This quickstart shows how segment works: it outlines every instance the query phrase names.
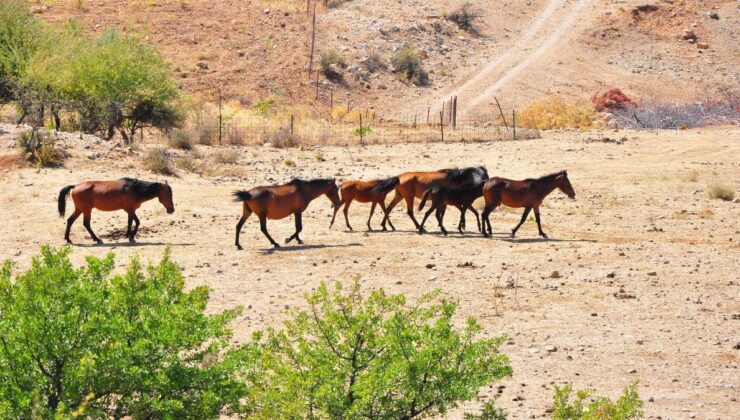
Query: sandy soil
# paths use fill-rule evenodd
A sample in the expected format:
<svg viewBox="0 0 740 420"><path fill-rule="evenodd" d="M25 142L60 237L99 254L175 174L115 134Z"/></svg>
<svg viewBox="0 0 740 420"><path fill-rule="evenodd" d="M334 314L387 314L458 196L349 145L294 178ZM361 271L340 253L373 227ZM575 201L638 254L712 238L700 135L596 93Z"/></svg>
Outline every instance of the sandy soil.
<svg viewBox="0 0 740 420"><path fill-rule="evenodd" d="M735 128L673 132L633 132L545 133L542 140L491 143L407 145L297 149L239 148L240 162L232 167L239 176L206 178L188 173L168 180L175 190L176 213L169 216L156 201L145 204L139 213L142 224L138 246L130 246L118 237L126 221L124 213L94 213L92 226L107 244L93 247L80 222L73 227L74 261L81 262L85 256L115 251L122 267L133 254L149 260L159 258L167 245L184 270L189 286L205 284L212 288L211 312L243 304L247 310L234 324L237 340L247 339L250 332L283 321L286 308L303 305L303 295L322 281L350 282L359 274L364 289L380 288L415 296L436 288L461 301L461 314L479 317L488 335L506 334L510 339L502 349L511 359L515 376L504 382L498 402L514 418L545 417L554 383L573 382L577 388L592 387L613 398L632 380L638 380L649 418L738 418L740 318L740 228L740 204L709 199L705 190L714 181L740 188L740 130ZM230 197L231 190L302 176L335 176L340 179L386 177L406 170L484 164L492 175L520 178L566 169L578 194L575 202L556 191L543 205L543 226L551 240L537 238L535 222L528 220L514 240L506 235L520 217L519 211L498 211L492 215L493 240L474 235L418 235L400 207L392 215L399 233L364 232L369 206L354 204L350 213L355 232L346 231L341 221L329 231L330 205L324 197L315 201L304 215L304 246L290 246L274 253L252 218L243 228L241 253L233 245L234 227L241 209ZM143 172L137 157L114 149L94 161L85 157L89 150L71 145L71 158L61 170L7 169L1 171L0 208L2 212L0 258L14 260L23 269L42 244L62 245L64 222L56 213L56 198L60 187L83 180L113 178L125 175L153 179L162 178ZM293 233L293 219L268 222L270 232L277 240ZM483 390L486 399L496 395L500 383ZM0 143L0 156L15 153L8 144ZM446 227L452 228L457 212L450 209ZM475 409L481 405L472 401L464 408ZM601 142L605 136L624 143Z"/></svg>

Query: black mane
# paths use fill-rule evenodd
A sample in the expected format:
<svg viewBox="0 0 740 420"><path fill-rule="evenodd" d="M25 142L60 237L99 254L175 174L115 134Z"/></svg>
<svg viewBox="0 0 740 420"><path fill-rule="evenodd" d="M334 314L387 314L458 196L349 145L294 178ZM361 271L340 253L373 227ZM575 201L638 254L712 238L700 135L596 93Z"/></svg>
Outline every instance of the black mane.
<svg viewBox="0 0 740 420"><path fill-rule="evenodd" d="M320 178L308 179L294 178L287 184L317 184L334 183L335 181L334 179L328 178Z"/></svg>
<svg viewBox="0 0 740 420"><path fill-rule="evenodd" d="M124 191L130 192L132 194L138 199L150 199L155 197L159 194L162 185L161 183L144 181L138 179L128 178L123 178L125 181Z"/></svg>
<svg viewBox="0 0 740 420"><path fill-rule="evenodd" d="M441 172L445 172L450 182L469 182L478 183L488 178L488 174L486 168L482 166L477 167L455 168L447 168L439 170Z"/></svg>
<svg viewBox="0 0 740 420"><path fill-rule="evenodd" d="M539 178L528 178L524 180L527 182L534 182L551 181L555 178L566 173L566 172L567 171L564 170L557 172L546 175Z"/></svg>

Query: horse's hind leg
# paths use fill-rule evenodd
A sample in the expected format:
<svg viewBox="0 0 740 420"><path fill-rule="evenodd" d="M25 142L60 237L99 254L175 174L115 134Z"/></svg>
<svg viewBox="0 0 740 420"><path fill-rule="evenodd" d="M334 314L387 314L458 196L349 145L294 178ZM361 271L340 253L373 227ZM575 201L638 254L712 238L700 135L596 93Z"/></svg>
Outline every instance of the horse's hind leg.
<svg viewBox="0 0 740 420"><path fill-rule="evenodd" d="M496 207L490 204L486 204L481 215L482 223L483 224L481 233L482 233L484 237L488 237L492 236L492 230L489 218L490 214ZM487 224L487 229L485 228Z"/></svg>
<svg viewBox="0 0 740 420"><path fill-rule="evenodd" d="M403 197L397 189L393 198L389 205L386 208L384 217L381 223L383 230L386 230L385 226L386 222L390 223L390 219L389 218L390 214L393 209L403 198ZM395 231L395 229L391 222L390 227Z"/></svg>
<svg viewBox="0 0 740 420"><path fill-rule="evenodd" d="M443 208L439 208L435 214L438 224L439 227L444 236L447 236L448 233L444 227L443 223L443 219L446 208L442 207Z"/></svg>
<svg viewBox="0 0 740 420"><path fill-rule="evenodd" d="M531 210L531 207L527 206L525 209L521 219L519 223L516 227L512 229L511 235L512 239L515 235L520 226L524 223Z"/></svg>
<svg viewBox="0 0 740 420"><path fill-rule="evenodd" d="M69 236L71 228L76 219L82 214L82 212L76 209L75 210L71 216L67 219L67 223L64 240L65 239L67 243L71 244L72 243Z"/></svg>
<svg viewBox="0 0 740 420"><path fill-rule="evenodd" d="M83 224L86 229L91 236L94 241L99 244L102 244L103 242L100 238L96 236L91 227L91 210L89 210L83 213Z"/></svg>
<svg viewBox="0 0 740 420"><path fill-rule="evenodd" d="M424 228L423 227L427 219L430 215L431 213L437 209L435 205L433 203L430 208L425 214L418 228L418 233L421 234L425 232Z"/></svg>
<svg viewBox="0 0 740 420"><path fill-rule="evenodd" d="M280 245L276 242L273 239L270 235L267 230L267 225L266 223L267 219L266 215L264 215L259 217L260 221L260 227L261 231L270 242L275 248L280 248Z"/></svg>
<svg viewBox="0 0 740 420"><path fill-rule="evenodd" d="M302 215L299 211L294 213L295 220L295 224L296 232L285 240L286 244L290 242L291 240L296 239L299 244L303 244L303 242L299 237L299 235L302 230Z"/></svg>
<svg viewBox="0 0 740 420"><path fill-rule="evenodd" d="M387 211L384 201L381 201L380 204L381 210L384 212L384 221L386 217L385 216L388 212ZM387 221L393 231L395 231L396 230L389 217L388 216ZM382 230L385 231L387 230L385 225L383 222L382 226Z"/></svg>
<svg viewBox="0 0 740 420"><path fill-rule="evenodd" d="M344 204L343 212L345 220L346 225L349 230L352 231L353 229L350 224L348 218L348 212L351 202L352 201L349 201Z"/></svg>
<svg viewBox="0 0 740 420"><path fill-rule="evenodd" d="M367 226L369 231L371 231L373 230L371 226L371 220L374 213L376 207L378 203L377 202L373 202L371 208L370 214L368 219L367 222Z"/></svg>
<svg viewBox="0 0 740 420"><path fill-rule="evenodd" d="M532 208L534 209L535 217L537 224L539 233L543 238L547 239L548 237L543 231L541 227L540 217L539 206Z"/></svg>
<svg viewBox="0 0 740 420"><path fill-rule="evenodd" d="M471 205L470 205L466 208L468 209L475 215L476 219L477 226L479 233L481 230L481 222L480 220L478 211Z"/></svg>
<svg viewBox="0 0 740 420"><path fill-rule="evenodd" d="M240 232L245 222L249 217L252 213L246 202L244 202L243 214L236 226L236 235L235 244L238 250L242 250L243 249L240 243Z"/></svg>

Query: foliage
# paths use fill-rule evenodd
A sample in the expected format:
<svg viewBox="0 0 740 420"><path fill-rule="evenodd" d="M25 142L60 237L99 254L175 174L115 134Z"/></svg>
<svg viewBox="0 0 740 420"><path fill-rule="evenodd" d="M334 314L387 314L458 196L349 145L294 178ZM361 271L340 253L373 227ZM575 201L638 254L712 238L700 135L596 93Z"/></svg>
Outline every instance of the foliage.
<svg viewBox="0 0 740 420"><path fill-rule="evenodd" d="M567 103L560 97L553 97L544 101L531 103L523 110L517 114L516 123L518 127L545 129L568 128L588 129L598 126L598 116L594 109L590 106Z"/></svg>
<svg viewBox="0 0 740 420"><path fill-rule="evenodd" d="M345 67L346 63L340 53L335 50L331 49L330 50L326 50L321 53L319 59L319 64L322 72L327 79L334 81L338 81L342 79L342 74L337 69L337 67Z"/></svg>
<svg viewBox="0 0 740 420"><path fill-rule="evenodd" d="M154 173L166 175L173 175L174 171L171 163L171 159L167 151L163 148L155 148L149 150L145 156L143 162L144 168Z"/></svg>
<svg viewBox="0 0 740 420"><path fill-rule="evenodd" d="M475 35L478 35L478 30L475 25L477 21L481 19L481 12L475 8L471 3L464 3L463 5L446 15L445 18L455 23L460 29Z"/></svg>
<svg viewBox="0 0 740 420"><path fill-rule="evenodd" d="M133 36L121 34L113 30L107 31L95 39L87 39L73 24L63 31L59 31L32 59L24 80L38 92L49 92L67 109L77 114L83 131L91 133L105 133L109 139L118 130L126 142L133 141L136 130L148 125L167 130L179 125L183 116L176 103L179 98L179 92L163 59L154 49Z"/></svg>
<svg viewBox="0 0 740 420"><path fill-rule="evenodd" d="M168 133L167 140L169 146L173 148L184 150L193 150L193 141L190 135L187 131L179 129L175 129Z"/></svg>
<svg viewBox="0 0 740 420"><path fill-rule="evenodd" d="M364 126L359 127L354 130L353 134L358 137L364 137L373 132L371 127L367 125L362 125Z"/></svg>
<svg viewBox="0 0 740 420"><path fill-rule="evenodd" d="M643 104L636 108L628 108L618 109L612 112L611 120L615 126L630 129L683 129L715 125L740 124L740 94L736 91L723 91L715 97L711 97L703 100L680 104L654 103Z"/></svg>
<svg viewBox="0 0 740 420"><path fill-rule="evenodd" d="M62 153L58 152L55 147L56 139L54 134L45 130L35 129L23 132L19 136L19 146L21 149L22 156L25 160L38 167L55 167L61 165L64 157Z"/></svg>
<svg viewBox="0 0 740 420"><path fill-rule="evenodd" d="M43 29L40 23L31 14L26 0L3 0L0 4L0 103L17 98L16 89L20 78L24 73L29 62L36 51L43 37Z"/></svg>
<svg viewBox="0 0 740 420"><path fill-rule="evenodd" d="M236 378L231 355L225 351L232 332L225 326L240 313L239 309L208 315L204 313L209 294L205 287L196 287L186 293L180 269L170 260L169 251L160 262L144 270L138 260L132 260L124 274L114 274L115 261L112 253L103 258L88 257L85 267L75 269L69 260L70 248L57 250L44 246L39 257L34 258L30 269L11 280L12 263L7 260L0 270L0 352L0 418L70 418L70 413L98 418L215 418L237 405L246 391L244 383Z"/></svg>
<svg viewBox="0 0 740 420"><path fill-rule="evenodd" d="M271 108L272 108L274 101L271 99L263 99L253 103L252 107L258 114L264 117L268 116Z"/></svg>
<svg viewBox="0 0 740 420"><path fill-rule="evenodd" d="M735 190L731 187L727 185L719 183L716 183L709 186L708 191L708 196L712 199L721 199L726 201L730 201L734 199L735 195Z"/></svg>
<svg viewBox="0 0 740 420"><path fill-rule="evenodd" d="M418 86L426 86L429 82L429 78L428 73L424 70L421 55L415 48L408 44L399 49L398 51L391 61L396 71L405 79Z"/></svg>
<svg viewBox="0 0 740 420"><path fill-rule="evenodd" d="M455 327L453 320L458 303L438 299L439 292L426 295L414 306L407 305L403 295L388 295L382 290L372 291L367 298L362 298L357 280L348 294L343 294L339 283L332 292L324 283L308 297L309 310L295 313L293 319L286 322L283 330L270 329L264 334L258 333L248 355L243 353L245 362L242 374L249 384L248 411L255 418L412 418L445 414L449 409L476 396L482 386L511 374L508 358L497 351L504 338L480 339L481 326L471 317L462 327Z"/></svg>
<svg viewBox="0 0 740 420"><path fill-rule="evenodd" d="M626 387L623 395L615 402L603 397L591 398L592 390L581 390L576 392L575 399L571 402L572 385L568 384L562 388L555 386L553 401L554 409L552 415L553 420L617 420L636 419L644 417L643 404L637 392L637 381ZM592 401L587 402L588 398Z"/></svg>
<svg viewBox="0 0 740 420"><path fill-rule="evenodd" d="M239 155L236 149L230 148L226 148L216 151L213 155L213 157L216 162L222 164L234 164L238 163Z"/></svg>
<svg viewBox="0 0 740 420"><path fill-rule="evenodd" d="M464 414L464 420L506 420L506 413L503 409L497 408L492 402L487 402L479 414L467 413Z"/></svg>

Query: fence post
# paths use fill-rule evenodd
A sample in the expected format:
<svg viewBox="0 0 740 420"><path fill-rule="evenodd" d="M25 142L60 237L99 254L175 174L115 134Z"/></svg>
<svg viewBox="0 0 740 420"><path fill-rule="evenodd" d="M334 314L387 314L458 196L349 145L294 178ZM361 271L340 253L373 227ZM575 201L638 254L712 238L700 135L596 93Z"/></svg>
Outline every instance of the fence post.
<svg viewBox="0 0 740 420"><path fill-rule="evenodd" d="M430 107L428 106L427 114L427 118L426 123L428 126L430 123Z"/></svg>
<svg viewBox="0 0 740 420"><path fill-rule="evenodd" d="M359 128L360 138L360 143L362 146L363 142L363 130L362 117L362 113L360 112L359 116L360 130Z"/></svg>
<svg viewBox="0 0 740 420"><path fill-rule="evenodd" d="M414 123L413 128L416 129L417 127L417 115L414 115Z"/></svg>
<svg viewBox="0 0 740 420"><path fill-rule="evenodd" d="M457 96L454 96L453 103L453 112L452 110L453 116L453 120L452 124L453 126L453 130L457 129L456 128L457 118Z"/></svg>
<svg viewBox="0 0 740 420"><path fill-rule="evenodd" d="M441 137L441 141L444 142L444 119L443 121L444 115L444 111L441 111L440 114L440 123Z"/></svg>
<svg viewBox="0 0 740 420"><path fill-rule="evenodd" d="M515 110L512 110L512 117L513 135L513 139L516 140L516 121Z"/></svg>
<svg viewBox="0 0 740 420"><path fill-rule="evenodd" d="M498 99L494 96L494 98L500 113L500 115L505 126L507 130L508 133L509 129L509 128L504 115Z"/></svg>
<svg viewBox="0 0 740 420"><path fill-rule="evenodd" d="M309 67L308 71L309 79L310 80L313 68L313 58L315 46L316 19L316 3L314 2L313 12L312 27L311 47L310 52L310 56Z"/></svg>
<svg viewBox="0 0 740 420"><path fill-rule="evenodd" d="M320 99L319 98L319 72L317 69L316 76L316 100Z"/></svg>
<svg viewBox="0 0 740 420"><path fill-rule="evenodd" d="M221 145L222 143L222 133L223 127L222 120L223 122L222 115L222 97L221 88L218 89L219 104L218 125L219 125L218 130L218 144Z"/></svg>
<svg viewBox="0 0 740 420"><path fill-rule="evenodd" d="M333 110L333 90L331 90L330 93L330 111Z"/></svg>
<svg viewBox="0 0 740 420"><path fill-rule="evenodd" d="M295 115L291 114L290 121L290 131L291 137L293 136L294 132L294 116Z"/></svg>

